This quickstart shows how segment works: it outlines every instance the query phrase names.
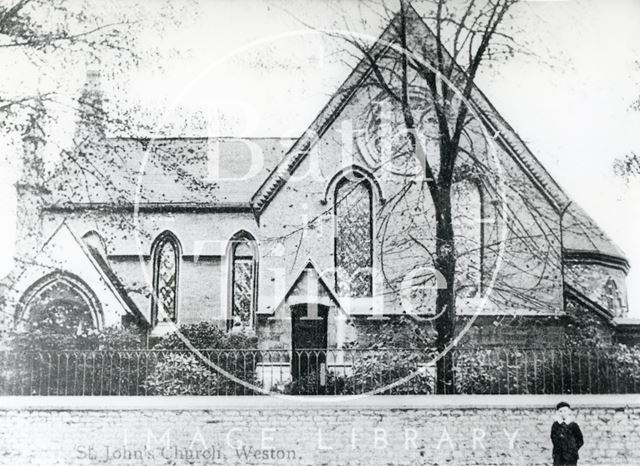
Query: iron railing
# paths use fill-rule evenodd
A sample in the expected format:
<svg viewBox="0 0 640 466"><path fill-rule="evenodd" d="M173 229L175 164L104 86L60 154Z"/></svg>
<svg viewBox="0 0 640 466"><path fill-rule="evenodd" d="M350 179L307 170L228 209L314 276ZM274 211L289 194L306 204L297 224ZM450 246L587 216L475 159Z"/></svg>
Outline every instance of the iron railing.
<svg viewBox="0 0 640 466"><path fill-rule="evenodd" d="M296 394L430 394L435 392L436 366L434 353L416 349L266 350L214 349L195 352L171 350L73 351L54 351L0 352L0 395L7 395L237 395L254 395L269 392ZM640 393L640 358L637 352L621 353L615 347L592 349L577 348L567 349L470 349L458 348L443 356L453 374L453 385L445 389L449 393L480 394L579 394Z"/></svg>

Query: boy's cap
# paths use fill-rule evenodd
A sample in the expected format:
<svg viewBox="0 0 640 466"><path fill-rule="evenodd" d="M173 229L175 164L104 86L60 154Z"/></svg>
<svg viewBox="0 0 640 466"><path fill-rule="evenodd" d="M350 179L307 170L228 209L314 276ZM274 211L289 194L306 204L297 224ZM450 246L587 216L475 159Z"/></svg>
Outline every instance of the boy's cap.
<svg viewBox="0 0 640 466"><path fill-rule="evenodd" d="M570 407L569 403L563 401L563 402L558 403L556 406L556 410L560 410L561 408L566 407L570 408Z"/></svg>

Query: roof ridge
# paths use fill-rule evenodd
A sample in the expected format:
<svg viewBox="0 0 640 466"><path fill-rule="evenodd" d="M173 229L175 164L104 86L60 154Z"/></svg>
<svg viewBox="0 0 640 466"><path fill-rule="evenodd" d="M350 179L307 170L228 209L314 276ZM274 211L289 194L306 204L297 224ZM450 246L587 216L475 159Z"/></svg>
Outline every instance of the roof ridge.
<svg viewBox="0 0 640 466"><path fill-rule="evenodd" d="M324 133L349 101L358 88L359 83L370 73L371 68L367 64L364 56L351 71L320 111L309 126L284 155L277 165L257 190L251 200L252 205L254 205L256 212L260 212L284 184L288 177L313 145ZM385 51L388 46L383 45L383 38L390 34L394 23L399 20L398 12L387 25L368 51L371 56L376 57L379 48L384 47ZM356 81L350 92L339 93L340 89L345 88L351 81Z"/></svg>
<svg viewBox="0 0 640 466"><path fill-rule="evenodd" d="M258 216L275 196L324 132L338 116L347 104L355 91L339 92L355 80L355 86L372 71L367 59L363 57L336 91L302 135L284 155L273 171L266 178L250 200ZM474 81L471 92L470 99L480 115L481 123L489 129L495 130L495 139L502 147L504 151L519 167L525 175L548 201L553 209L560 213L572 202L570 197L528 147L513 127L509 124ZM391 20L370 49L370 54L376 58L375 48L384 46L383 42L392 42L386 38L403 10L401 10ZM409 6L407 10L414 24L424 28L431 38L436 38L435 34L411 4L407 2ZM619 250L617 246L590 216L584 212L584 217L594 224L614 249ZM465 73L444 46L444 52L461 73Z"/></svg>

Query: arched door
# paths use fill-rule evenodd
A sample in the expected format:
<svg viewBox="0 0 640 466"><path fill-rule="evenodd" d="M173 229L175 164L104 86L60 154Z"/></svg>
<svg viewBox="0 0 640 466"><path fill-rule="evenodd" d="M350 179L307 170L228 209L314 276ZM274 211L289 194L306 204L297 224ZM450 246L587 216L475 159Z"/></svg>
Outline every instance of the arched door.
<svg viewBox="0 0 640 466"><path fill-rule="evenodd" d="M62 272L55 272L44 277L32 285L23 295L17 308L16 327L21 328L38 329L45 332L55 334L80 334L89 329L102 328L100 304L91 289L77 276Z"/></svg>
<svg viewBox="0 0 640 466"><path fill-rule="evenodd" d="M326 363L328 306L316 304L297 304L290 307L291 311L292 333L292 360L291 373L294 380L301 377L319 372L322 365Z"/></svg>

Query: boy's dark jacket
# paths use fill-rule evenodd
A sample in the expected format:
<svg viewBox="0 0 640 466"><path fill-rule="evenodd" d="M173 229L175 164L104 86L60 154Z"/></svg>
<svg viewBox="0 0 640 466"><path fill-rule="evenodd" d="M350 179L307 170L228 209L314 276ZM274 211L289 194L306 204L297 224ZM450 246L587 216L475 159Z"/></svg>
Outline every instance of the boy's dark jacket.
<svg viewBox="0 0 640 466"><path fill-rule="evenodd" d="M551 431L551 437L553 445L553 458L562 462L571 463L575 463L579 459L578 450L584 443L582 433L577 423L571 422L570 424L554 422Z"/></svg>

